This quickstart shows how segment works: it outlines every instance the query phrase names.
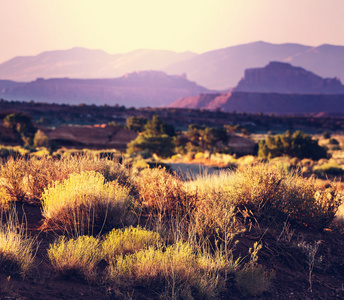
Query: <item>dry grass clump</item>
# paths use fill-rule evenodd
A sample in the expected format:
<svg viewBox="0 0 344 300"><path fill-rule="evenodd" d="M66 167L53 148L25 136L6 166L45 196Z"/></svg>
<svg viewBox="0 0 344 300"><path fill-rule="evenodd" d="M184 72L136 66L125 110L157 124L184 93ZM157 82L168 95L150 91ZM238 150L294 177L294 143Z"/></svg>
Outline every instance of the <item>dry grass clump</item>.
<svg viewBox="0 0 344 300"><path fill-rule="evenodd" d="M100 262L101 258L100 243L99 239L89 236L80 236L77 238L68 240L62 236L52 244L49 247L47 251L50 262L55 271L64 276L72 276L76 274L88 280L95 280L97 275L96 272L96 265Z"/></svg>
<svg viewBox="0 0 344 300"><path fill-rule="evenodd" d="M129 188L120 185L117 181L109 182L105 182L104 176L99 173L92 171L70 174L69 178L61 182L55 182L45 190L42 196L42 213L45 218L45 226L55 228L84 233L87 229L91 234L94 230L98 232L104 228L110 229L134 222L134 218L131 211L133 200L129 193Z"/></svg>
<svg viewBox="0 0 344 300"><path fill-rule="evenodd" d="M0 178L0 187L5 190L8 197L13 201L23 201L25 198L25 191L23 183L24 179L27 175L27 165L25 159L21 158L16 159L11 158L1 165Z"/></svg>
<svg viewBox="0 0 344 300"><path fill-rule="evenodd" d="M84 171L95 171L101 173L107 181L117 180L121 184L131 186L129 172L127 168L115 161L90 155L77 155L75 156L63 157L59 159L53 158L48 156L23 158L10 158L2 164L0 175L0 187L4 188L13 201L24 201L32 203L40 204L40 199L44 189L54 182L60 182L67 178L71 173L80 173Z"/></svg>
<svg viewBox="0 0 344 300"><path fill-rule="evenodd" d="M152 228L156 228L161 234L171 230L171 226L175 226L177 222L178 230L181 235L187 226L189 219L196 207L196 196L188 191L185 184L177 175L168 173L164 168L156 168L154 169L144 169L135 179L135 183L138 194L138 199L142 206L144 220L147 220L147 224Z"/></svg>
<svg viewBox="0 0 344 300"><path fill-rule="evenodd" d="M177 243L170 246L157 248L152 247L124 256L117 256L110 264L108 268L108 280L123 288L131 289L137 286L144 286L149 290L159 294L161 299L214 299L225 286L224 279L224 274L226 271L234 271L236 266L219 257L217 259L208 254L195 253L191 247L186 243Z"/></svg>
<svg viewBox="0 0 344 300"><path fill-rule="evenodd" d="M107 261L111 261L115 256L120 255L124 255L137 252L143 249L148 249L149 246L158 246L163 243L162 239L158 233L146 230L139 227L134 227L130 226L130 227L122 229L114 229L107 235L102 243L103 255Z"/></svg>
<svg viewBox="0 0 344 300"><path fill-rule="evenodd" d="M136 181L137 188L140 200L144 206L148 207L149 209L158 213L163 216L176 214L181 211L188 212L194 208L195 204L192 198L189 198L183 181L177 176L167 172L165 168L159 168L149 169L145 169L137 176Z"/></svg>
<svg viewBox="0 0 344 300"><path fill-rule="evenodd" d="M204 222L213 222L213 215L220 215L226 213L233 216L233 212L241 212L244 217L251 217L259 222L264 222L271 225L278 223L283 224L287 217L300 225L311 227L317 229L322 229L329 225L333 219L342 200L342 198L335 183L331 183L327 189L320 190L317 186L314 178L303 179L298 173L291 173L274 165L264 164L260 163L252 166L248 166L227 175L223 174L210 176L210 179L202 178L195 181L192 185L200 191L198 195L201 195L204 200L200 201L207 213L203 214L204 218ZM215 217L221 224L221 220L226 220L226 217ZM211 183L206 183L209 179ZM214 214L218 210L220 211Z"/></svg>
<svg viewBox="0 0 344 300"><path fill-rule="evenodd" d="M34 260L35 255L34 252L34 248L36 241L36 239L28 236L26 230L23 225L19 223L17 215L14 209L11 209L6 217L6 222L3 220L1 220L0 225L0 264L1 268L6 270L13 274L19 274L23 277L25 277L32 267Z"/></svg>
<svg viewBox="0 0 344 300"><path fill-rule="evenodd" d="M238 220L236 216L236 207L230 198L230 186L233 174L231 172L222 172L210 175L206 173L200 176L195 180L187 183L189 189L192 190L197 195L198 203L197 209L193 215L192 221L190 227L192 228L190 233L196 235L197 242L203 244L208 242L220 244L222 245L224 251L227 252L233 245L234 237L239 233L243 231L243 227Z"/></svg>

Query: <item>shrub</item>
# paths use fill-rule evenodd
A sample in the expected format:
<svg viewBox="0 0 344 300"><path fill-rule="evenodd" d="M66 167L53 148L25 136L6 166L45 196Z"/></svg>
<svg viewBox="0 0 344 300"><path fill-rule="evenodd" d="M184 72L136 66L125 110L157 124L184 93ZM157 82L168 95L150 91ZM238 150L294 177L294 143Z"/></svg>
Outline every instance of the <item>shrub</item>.
<svg viewBox="0 0 344 300"><path fill-rule="evenodd" d="M182 235L185 227L186 227L190 216L196 207L196 200L194 196L188 192L183 181L178 177L169 173L163 168L156 168L154 169L145 169L135 179L139 200L143 208L143 216L147 221L149 226L155 228L163 237L168 230L172 230L172 226L177 226L179 229L175 228L174 233Z"/></svg>
<svg viewBox="0 0 344 300"><path fill-rule="evenodd" d="M261 248L261 244L255 243L253 247L249 249L251 256L249 261L244 265L242 269L238 270L235 275L236 281L237 286L244 297L251 296L261 296L264 292L268 290L271 284L271 281L274 276L274 272L268 272L264 266L257 263L258 257L258 252Z"/></svg>
<svg viewBox="0 0 344 300"><path fill-rule="evenodd" d="M285 134L281 135L272 136L268 136L265 140L261 140L259 143L258 157L271 159L272 158L285 155L292 157L296 157L300 159L309 158L314 160L318 160L327 157L327 152L326 148L319 145L317 140L313 140L311 136L303 133L300 131L296 131L293 135L288 130Z"/></svg>
<svg viewBox="0 0 344 300"><path fill-rule="evenodd" d="M21 155L21 154L18 150L10 148L0 146L0 158L5 159L6 159L12 156L13 157L20 157Z"/></svg>
<svg viewBox="0 0 344 300"><path fill-rule="evenodd" d="M231 248L235 236L243 229L236 217L236 207L231 200L230 189L227 187L231 185L234 176L229 172L220 172L211 175L205 174L200 175L197 179L188 183L189 189L193 190L197 197L197 209L193 215L192 224L192 233L196 235L197 241L203 243L209 240L211 242L221 243L226 253Z"/></svg>
<svg viewBox="0 0 344 300"><path fill-rule="evenodd" d="M42 196L42 208L45 219L45 226L78 231L82 232L87 229L93 231L93 229L100 230L103 228L112 228L124 225L134 221L131 211L132 199L129 195L129 189L120 185L117 181L109 182L105 182L104 176L99 173L92 171L71 174L68 179L61 182L55 182L45 190Z"/></svg>
<svg viewBox="0 0 344 300"><path fill-rule="evenodd" d="M151 210L155 211L162 216L179 213L179 212L188 213L194 206L192 199L188 199L187 191L183 182L180 178L167 172L164 168L156 168L152 169L145 169L137 176L136 183L140 200L143 204Z"/></svg>
<svg viewBox="0 0 344 300"><path fill-rule="evenodd" d="M339 145L338 139L337 141L335 138L331 138L328 143L331 145Z"/></svg>
<svg viewBox="0 0 344 300"><path fill-rule="evenodd" d="M315 166L313 169L313 171L316 175L321 177L325 177L328 175L339 176L343 176L344 174L344 169L337 164L332 162L330 162L319 166Z"/></svg>
<svg viewBox="0 0 344 300"><path fill-rule="evenodd" d="M225 218L219 216L227 214L234 215L230 212L250 212L241 215L255 219L259 222L265 222L270 224L283 224L287 217L302 226L307 226L318 229L323 229L332 221L337 210L342 201L342 197L338 191L338 187L335 183L331 183L329 188L322 190L318 189L314 178L303 179L298 173L290 173L273 165L265 164L256 164L258 165L244 167L231 175L213 175L215 178L208 184L213 186L204 191L199 192L198 197L202 197L206 201L200 200L199 207L204 206L204 220L209 220L209 228L215 228L220 225L223 228L229 228L230 224L226 225L221 223ZM214 216L218 215L216 226L212 225ZM219 184L210 184L218 180Z"/></svg>
<svg viewBox="0 0 344 300"><path fill-rule="evenodd" d="M155 154L163 158L171 157L174 153L175 145L172 138L166 134L154 135L146 133L138 136L135 140L131 141L128 145L127 154L142 153L147 153L148 156Z"/></svg>
<svg viewBox="0 0 344 300"><path fill-rule="evenodd" d="M249 167L241 171L237 172L235 182L232 187L232 196L237 206L242 208L245 207L252 211L257 220L274 221L280 223L289 215L292 220L300 225L312 227L318 229L323 229L332 221L337 210L342 201L341 196L338 191L338 188L333 182L327 190L319 190L313 177L306 179L302 178L298 173L289 173L274 166L268 165L260 164L255 166Z"/></svg>
<svg viewBox="0 0 344 300"><path fill-rule="evenodd" d="M26 230L23 225L19 223L17 215L14 209L11 209L8 215L6 223L1 220L0 225L0 267L14 274L19 273L22 277L26 276L32 267L35 255L34 254L34 247L36 239L32 238L28 236Z"/></svg>
<svg viewBox="0 0 344 300"><path fill-rule="evenodd" d="M49 246L47 251L50 262L55 271L64 276L72 276L76 274L79 275L88 280L95 280L96 276L96 265L100 262L101 258L100 243L98 239L91 236L81 236L75 239L70 239L68 240L62 236Z"/></svg>
<svg viewBox="0 0 344 300"><path fill-rule="evenodd" d="M139 227L135 228L130 226L129 228L121 229L114 229L107 235L105 239L102 243L103 255L107 261L111 261L116 256L120 255L124 255L137 252L143 249L148 249L149 246L157 246L161 244L162 240L159 234L151 231L148 231Z"/></svg>
<svg viewBox="0 0 344 300"><path fill-rule="evenodd" d="M0 179L0 187L3 187L8 195L14 201L24 201L39 204L41 203L40 199L44 190L54 182L60 182L68 178L71 173L79 173L83 171L95 171L101 173L107 181L112 181L116 180L122 185L126 185L131 188L131 183L128 170L123 166L117 162L88 155L76 155L78 156L63 157L60 159L54 159L47 156L37 157L31 157L26 160L23 158L10 158L1 166Z"/></svg>
<svg viewBox="0 0 344 300"><path fill-rule="evenodd" d="M12 201L23 201L25 198L24 179L27 175L27 166L26 161L22 158L17 159L11 158L1 165L0 180L0 186L4 192L5 190L7 195Z"/></svg>
<svg viewBox="0 0 344 300"><path fill-rule="evenodd" d="M148 289L160 295L161 298L170 299L213 299L224 286L224 276L225 270L233 270L225 260L212 258L209 254L196 255L191 247L185 243L178 243L173 245L156 249L152 247L124 256L120 256L110 262L108 269L108 280L115 283L122 288L126 287L131 290L135 286L144 286Z"/></svg>

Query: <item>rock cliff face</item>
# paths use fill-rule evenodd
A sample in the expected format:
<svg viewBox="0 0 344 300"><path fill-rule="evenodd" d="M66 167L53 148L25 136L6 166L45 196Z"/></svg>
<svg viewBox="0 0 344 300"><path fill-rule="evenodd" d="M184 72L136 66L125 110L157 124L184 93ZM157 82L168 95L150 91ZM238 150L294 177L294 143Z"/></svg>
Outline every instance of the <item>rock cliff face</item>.
<svg viewBox="0 0 344 300"><path fill-rule="evenodd" d="M208 109L213 110L218 109L229 112L235 111L239 113L241 112L250 113L258 113L262 112L267 114L271 113L283 115L290 114L316 114L324 112L337 115L344 115L344 95L316 94L291 94L269 93L235 92L230 93L218 94L204 94L192 97L188 97L182 98L168 106L173 107L199 109Z"/></svg>
<svg viewBox="0 0 344 300"><path fill-rule="evenodd" d="M186 79L185 76L171 76L159 71L142 71L128 74L119 78L111 79L71 79L67 78L51 79L38 79L34 81L26 83L18 83L11 81L0 81L0 97L7 99L20 100L32 100L49 103L82 104L80 103L102 105L106 104L111 105L121 105L139 107L160 107L172 102L181 97L208 92L208 90Z"/></svg>
<svg viewBox="0 0 344 300"><path fill-rule="evenodd" d="M344 87L338 78L326 78L324 79L317 75L302 68L293 66L287 63L277 62L270 62L265 68L254 68L245 70L244 78L240 81L234 91L239 92L275 93L292 94L344 94Z"/></svg>

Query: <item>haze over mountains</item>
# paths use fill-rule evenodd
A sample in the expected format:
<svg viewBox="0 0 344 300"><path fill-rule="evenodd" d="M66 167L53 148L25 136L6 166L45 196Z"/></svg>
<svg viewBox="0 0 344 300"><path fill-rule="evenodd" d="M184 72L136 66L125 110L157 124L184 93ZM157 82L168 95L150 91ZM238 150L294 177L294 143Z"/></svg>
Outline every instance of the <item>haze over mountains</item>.
<svg viewBox="0 0 344 300"><path fill-rule="evenodd" d="M101 50L92 50L81 48L76 48L65 50L45 52L36 56L16 57L0 65L0 79L7 79L17 81L32 81L39 77L48 78L64 77L75 78L115 78L131 72L145 70L159 70L171 75L187 74L187 78L206 88L216 90L224 90L235 87L244 74L245 69L265 66L271 61L287 62L293 65L302 67L322 77L338 78L344 81L344 46L324 45L314 47L297 44L274 44L263 42L256 42L215 50L200 54L188 52L181 53L159 50L139 50L124 54L117 54L111 55Z"/></svg>

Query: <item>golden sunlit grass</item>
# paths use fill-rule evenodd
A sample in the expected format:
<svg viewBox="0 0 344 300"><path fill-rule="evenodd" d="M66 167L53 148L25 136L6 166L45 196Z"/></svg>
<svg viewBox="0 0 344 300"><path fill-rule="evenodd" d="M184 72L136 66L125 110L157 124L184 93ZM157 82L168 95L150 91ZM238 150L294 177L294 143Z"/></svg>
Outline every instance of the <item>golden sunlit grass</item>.
<svg viewBox="0 0 344 300"><path fill-rule="evenodd" d="M109 182L105 182L104 176L97 172L91 171L71 174L68 179L61 182L55 182L49 188L45 190L42 196L42 213L45 218L45 226L55 228L64 229L78 233L83 233L87 231L93 234L93 230L99 231L103 228L111 228L134 222L131 210L132 206L132 198L129 194L129 188L120 185L117 181Z"/></svg>
<svg viewBox="0 0 344 300"><path fill-rule="evenodd" d="M13 274L19 274L24 278L29 272L33 265L35 254L34 250L36 242L36 239L28 236L25 226L19 222L18 217L14 209L12 207L7 215L6 214L6 221L4 220L5 216L2 216L0 223L0 264L1 268L6 270Z"/></svg>
<svg viewBox="0 0 344 300"><path fill-rule="evenodd" d="M217 296L220 291L224 288L224 272L234 272L236 265L221 258L216 259L209 254L195 253L193 249L186 243L177 243L169 246L156 248L152 247L148 249L139 251L129 255L123 256L119 256L111 262L108 268L108 280L120 285L128 288L142 285L146 286L149 290L159 294L164 299L211 299Z"/></svg>
<svg viewBox="0 0 344 300"><path fill-rule="evenodd" d="M130 226L129 228L119 229L113 229L110 233L106 235L105 239L102 244L103 254L104 257L108 262L113 260L117 255L124 255L137 252L143 249L148 249L149 246L154 246L156 247L162 244L162 239L158 233L146 230L139 227L134 228Z"/></svg>
<svg viewBox="0 0 344 300"><path fill-rule="evenodd" d="M101 259L100 243L98 239L91 236L81 236L75 239L70 239L68 240L62 236L52 244L49 247L47 251L52 268L61 275L73 277L76 274L83 277L88 280L96 280L96 266Z"/></svg>
<svg viewBox="0 0 344 300"><path fill-rule="evenodd" d="M217 175L213 175L207 178L202 178L190 183L196 189L200 191L199 195L205 199L211 199L206 201L201 201L202 204L207 203L205 210L209 211L208 215L213 215L213 210L228 211L235 209L241 211L248 210L252 216L259 221L272 224L277 223L283 224L287 217L301 225L321 229L329 225L342 201L342 197L338 190L338 185L332 182L326 189L320 190L319 189L314 178L303 179L297 172L291 173L274 165L260 164L245 167L231 174L225 173Z"/></svg>

